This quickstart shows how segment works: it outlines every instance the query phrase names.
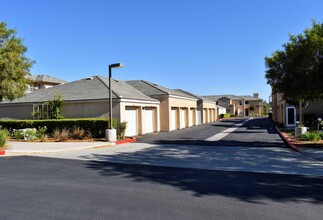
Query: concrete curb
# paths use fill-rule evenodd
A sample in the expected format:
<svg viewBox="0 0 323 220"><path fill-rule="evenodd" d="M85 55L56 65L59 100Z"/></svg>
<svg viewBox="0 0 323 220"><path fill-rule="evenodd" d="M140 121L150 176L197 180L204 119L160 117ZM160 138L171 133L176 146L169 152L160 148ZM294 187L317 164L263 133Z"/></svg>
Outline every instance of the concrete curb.
<svg viewBox="0 0 323 220"><path fill-rule="evenodd" d="M279 127L275 126L276 131L278 132L280 136L287 145L292 149L298 152L303 152L300 149L300 147L296 146L292 140L284 135L278 128Z"/></svg>
<svg viewBox="0 0 323 220"><path fill-rule="evenodd" d="M123 140L119 140L114 143L117 145L129 143L133 143L137 141L138 140L134 137L130 137L130 139Z"/></svg>
<svg viewBox="0 0 323 220"><path fill-rule="evenodd" d="M284 141L289 147L295 151L296 151L302 154L312 158L318 161L322 161L322 158L320 158L316 156L312 153L310 153L300 147L295 145L294 142L295 141L289 140L291 139L287 137L283 134L282 133L277 127L276 125L276 129L279 134Z"/></svg>

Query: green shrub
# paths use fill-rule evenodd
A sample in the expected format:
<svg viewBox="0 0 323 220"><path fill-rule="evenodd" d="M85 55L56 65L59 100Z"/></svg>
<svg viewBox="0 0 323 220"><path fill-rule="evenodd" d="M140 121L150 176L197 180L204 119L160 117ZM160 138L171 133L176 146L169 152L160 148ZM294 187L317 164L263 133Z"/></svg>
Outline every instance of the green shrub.
<svg viewBox="0 0 323 220"><path fill-rule="evenodd" d="M36 139L37 137L36 135L37 131L34 127L33 129L27 129L24 133L25 140L30 141L28 140L32 141Z"/></svg>
<svg viewBox="0 0 323 220"><path fill-rule="evenodd" d="M323 132L319 132L320 139L323 140Z"/></svg>
<svg viewBox="0 0 323 220"><path fill-rule="evenodd" d="M42 127L39 127L37 131L36 132L36 136L39 140L40 139L41 142L44 142L46 140L47 136L46 134L47 128L46 126Z"/></svg>
<svg viewBox="0 0 323 220"><path fill-rule="evenodd" d="M17 140L21 140L21 139L29 141L30 140L35 140L37 137L37 129L33 128L26 128L22 129L17 129L19 130L13 129L13 135L16 139Z"/></svg>
<svg viewBox="0 0 323 220"><path fill-rule="evenodd" d="M7 138L9 135L9 133L7 129L0 129L0 148L4 148L6 144Z"/></svg>
<svg viewBox="0 0 323 220"><path fill-rule="evenodd" d="M227 114L220 114L219 118L225 118L236 117L233 115L232 117L230 113L225 113Z"/></svg>
<svg viewBox="0 0 323 220"><path fill-rule="evenodd" d="M306 141L315 141L315 142L320 140L321 138L320 139L320 134L317 132L306 132L305 134L301 134L300 137L301 140Z"/></svg>
<svg viewBox="0 0 323 220"><path fill-rule="evenodd" d="M24 139L24 134L22 130L19 130L13 129L13 136L17 139L15 140L19 140Z"/></svg>
<svg viewBox="0 0 323 220"><path fill-rule="evenodd" d="M90 132L92 136L96 138L100 138L105 136L105 129L107 129L109 124L109 120L102 118L88 118L86 119L62 119L40 120L0 120L0 125L9 130L17 129L30 128L37 128L46 126L47 130L46 132L50 134L53 133L54 129L57 128L61 129L65 128L68 129L72 129L75 125L85 130ZM113 127L117 129L117 120L113 118Z"/></svg>
<svg viewBox="0 0 323 220"><path fill-rule="evenodd" d="M125 133L127 126L127 122L125 121L120 123L119 122L117 130L118 138L120 139L124 139L125 135Z"/></svg>

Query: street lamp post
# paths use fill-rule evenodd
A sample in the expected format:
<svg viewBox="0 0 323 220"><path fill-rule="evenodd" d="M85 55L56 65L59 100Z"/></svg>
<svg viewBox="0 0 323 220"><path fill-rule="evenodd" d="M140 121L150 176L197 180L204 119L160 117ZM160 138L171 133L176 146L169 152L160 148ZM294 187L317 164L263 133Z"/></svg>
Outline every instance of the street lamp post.
<svg viewBox="0 0 323 220"><path fill-rule="evenodd" d="M123 64L119 63L109 64L109 128L107 132L106 133L106 137L108 141L116 141L116 131L112 126L112 68L119 68L123 67Z"/></svg>

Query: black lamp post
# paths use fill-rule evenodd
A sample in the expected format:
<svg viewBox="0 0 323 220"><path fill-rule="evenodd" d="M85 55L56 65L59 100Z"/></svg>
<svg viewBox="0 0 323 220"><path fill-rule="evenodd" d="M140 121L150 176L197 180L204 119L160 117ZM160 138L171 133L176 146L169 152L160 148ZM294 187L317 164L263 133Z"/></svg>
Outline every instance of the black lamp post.
<svg viewBox="0 0 323 220"><path fill-rule="evenodd" d="M115 64L110 64L109 67L109 129L112 129L112 68L119 68L123 67L123 64L119 63L113 63Z"/></svg>

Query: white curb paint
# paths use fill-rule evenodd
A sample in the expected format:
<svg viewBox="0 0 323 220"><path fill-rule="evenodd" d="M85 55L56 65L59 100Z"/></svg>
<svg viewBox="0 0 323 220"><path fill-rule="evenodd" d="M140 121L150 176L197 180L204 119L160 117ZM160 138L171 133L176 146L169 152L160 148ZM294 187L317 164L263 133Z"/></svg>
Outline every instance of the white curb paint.
<svg viewBox="0 0 323 220"><path fill-rule="evenodd" d="M217 133L217 134L206 139L205 141L218 141L229 135L229 134L233 132L242 126L250 120L253 118L248 118L250 119L247 119L244 123L236 124L231 128L229 128L219 133Z"/></svg>

